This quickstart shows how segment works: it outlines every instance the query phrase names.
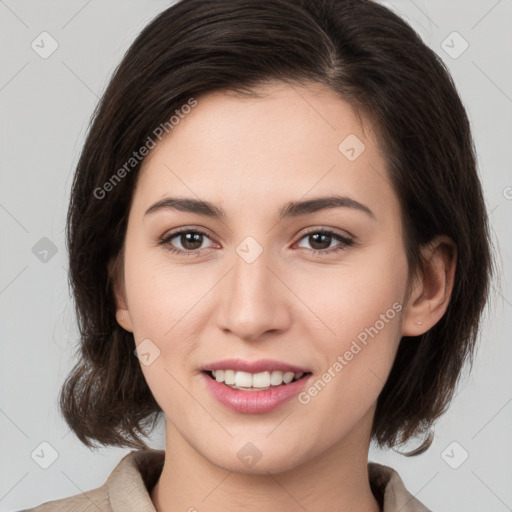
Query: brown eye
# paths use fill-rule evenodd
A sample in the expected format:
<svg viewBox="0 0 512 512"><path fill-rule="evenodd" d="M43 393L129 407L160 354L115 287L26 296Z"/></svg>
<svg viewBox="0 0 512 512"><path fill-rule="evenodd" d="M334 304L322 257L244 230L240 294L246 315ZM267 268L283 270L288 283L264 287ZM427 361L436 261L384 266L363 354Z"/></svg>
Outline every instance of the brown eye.
<svg viewBox="0 0 512 512"><path fill-rule="evenodd" d="M327 254L343 250L354 243L353 240L342 236L330 230L317 230L305 234L301 239L301 241L306 240L310 246L310 250L316 254ZM309 249L300 243L298 247L302 248ZM333 242L339 242L334 244Z"/></svg>
<svg viewBox="0 0 512 512"><path fill-rule="evenodd" d="M178 236L183 248L186 250L194 250L200 248L203 242L203 236L201 233L193 232L188 232L186 233L182 233Z"/></svg>
<svg viewBox="0 0 512 512"><path fill-rule="evenodd" d="M309 235L309 239L311 247L318 250L325 249L329 248L332 240L334 238L330 235L320 233L317 233Z"/></svg>
<svg viewBox="0 0 512 512"><path fill-rule="evenodd" d="M160 244L165 246L172 252L178 254L190 255L197 254L208 247L203 247L205 240L209 240L210 238L208 233L194 229L182 229L182 230L171 233L160 240Z"/></svg>

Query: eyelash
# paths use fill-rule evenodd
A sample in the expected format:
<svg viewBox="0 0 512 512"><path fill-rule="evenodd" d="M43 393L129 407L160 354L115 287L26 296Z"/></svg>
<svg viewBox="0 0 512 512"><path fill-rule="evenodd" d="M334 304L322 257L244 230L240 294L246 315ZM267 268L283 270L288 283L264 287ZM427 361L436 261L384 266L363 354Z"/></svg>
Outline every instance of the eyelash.
<svg viewBox="0 0 512 512"><path fill-rule="evenodd" d="M314 249L298 248L301 250L306 250L307 252L322 256L342 252L354 244L354 240L349 238L344 237L333 231L325 229L314 229L302 235L299 241L313 234L328 235L342 243L341 245L328 249ZM199 229L184 228L171 233L160 240L158 245L167 245L167 250L174 254L189 256L197 256L202 250L200 249L187 251L175 248L170 246L170 241L183 233L189 233L200 234L210 238L211 238L210 232Z"/></svg>

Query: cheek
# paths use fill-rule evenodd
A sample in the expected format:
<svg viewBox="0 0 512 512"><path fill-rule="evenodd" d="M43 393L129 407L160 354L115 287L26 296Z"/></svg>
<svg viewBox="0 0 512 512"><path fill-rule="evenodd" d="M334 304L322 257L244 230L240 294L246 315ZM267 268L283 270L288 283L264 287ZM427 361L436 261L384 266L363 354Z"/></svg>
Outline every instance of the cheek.
<svg viewBox="0 0 512 512"><path fill-rule="evenodd" d="M401 323L404 307L402 303L407 282L407 268L405 255L390 247L387 251L381 247L377 250L368 253L355 264L340 269L335 279L325 279L322 287L308 288L309 281L304 282L302 294L308 290L309 306L317 311L324 324L323 337L313 332L309 336L315 346L315 352L322 355L323 366L318 375L320 381L304 394L304 403L315 400L319 406L322 402L326 407L335 403L346 410L363 412L375 401L384 385L393 363L401 336ZM316 289L317 293L310 292Z"/></svg>
<svg viewBox="0 0 512 512"><path fill-rule="evenodd" d="M125 285L134 336L137 344L147 339L154 343L158 357L149 366L142 365L142 369L149 386L155 398L164 410L182 409L187 406L193 406L188 395L183 390L182 386L188 387L197 370L197 359L194 355L204 337L202 333L205 327L205 320L211 315L212 293L220 277L214 272L205 268L199 273L197 266L190 264L178 265L170 263L170 259L164 249L151 249L128 241L125 260ZM173 403L172 407L164 404Z"/></svg>
<svg viewBox="0 0 512 512"><path fill-rule="evenodd" d="M148 248L143 245L146 241L137 243L137 241L127 242L125 264L125 285L135 338L146 337L153 338L162 342L172 337L174 331L183 329L190 323L192 310L196 314L196 308L200 303L201 298L211 286L207 279L198 280L197 271L194 266L185 264L181 266L171 263L163 248ZM203 271L202 277L207 277Z"/></svg>
<svg viewBox="0 0 512 512"><path fill-rule="evenodd" d="M290 272L288 279L294 279L294 288L299 296L303 297L310 308L322 322L325 335L322 339L327 345L327 352L331 354L348 347L352 340L359 338L363 343L369 335L367 330L371 329L374 335L376 327L381 340L395 340L400 332L399 326L403 307L402 303L407 285L407 262L404 254L390 244L386 246L380 245L346 258L347 263L335 268L315 270L302 274L299 279Z"/></svg>

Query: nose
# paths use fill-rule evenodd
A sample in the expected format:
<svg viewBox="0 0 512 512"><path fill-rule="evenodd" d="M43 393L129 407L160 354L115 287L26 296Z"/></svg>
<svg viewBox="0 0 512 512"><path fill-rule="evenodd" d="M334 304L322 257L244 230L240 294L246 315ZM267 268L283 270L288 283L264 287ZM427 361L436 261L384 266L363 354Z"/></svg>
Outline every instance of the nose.
<svg viewBox="0 0 512 512"><path fill-rule="evenodd" d="M265 251L254 261L249 263L235 253L233 261L233 267L224 280L223 285L219 292L220 297L217 310L217 323L219 328L245 341L251 341L260 340L270 333L282 332L288 329L291 323L290 292L284 284L276 265L272 263Z"/></svg>

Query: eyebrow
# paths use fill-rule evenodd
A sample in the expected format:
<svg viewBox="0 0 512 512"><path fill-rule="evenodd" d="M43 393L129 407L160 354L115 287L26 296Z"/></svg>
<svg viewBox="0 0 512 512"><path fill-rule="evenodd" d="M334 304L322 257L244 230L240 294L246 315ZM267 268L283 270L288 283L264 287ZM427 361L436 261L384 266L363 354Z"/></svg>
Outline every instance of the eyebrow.
<svg viewBox="0 0 512 512"><path fill-rule="evenodd" d="M373 219L375 219L374 213L365 205L347 196L331 195L302 201L290 202L286 204L280 209L279 216L280 220L296 217L317 212L322 210L342 207L345 208L351 208L365 213ZM145 213L145 216L164 209L173 209L185 212L193 213L209 217L214 219L225 220L227 215L224 210L207 201L199 200L190 198L172 197L167 197L150 206Z"/></svg>

